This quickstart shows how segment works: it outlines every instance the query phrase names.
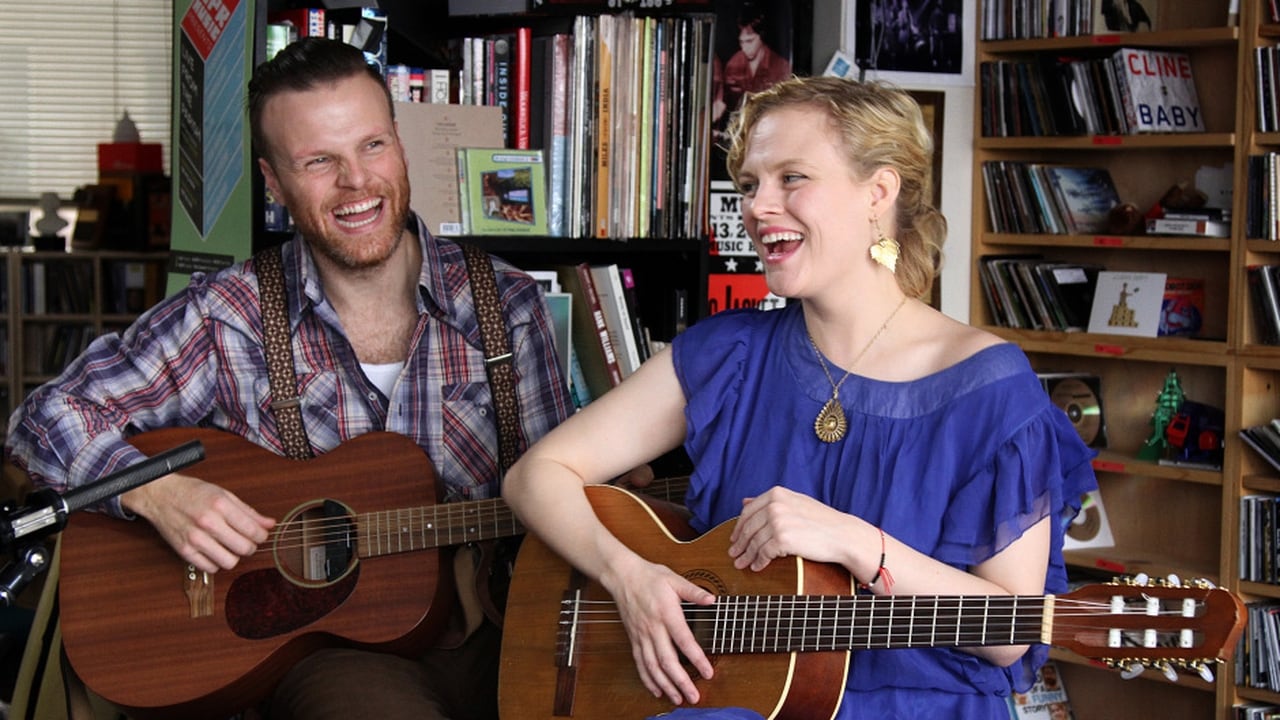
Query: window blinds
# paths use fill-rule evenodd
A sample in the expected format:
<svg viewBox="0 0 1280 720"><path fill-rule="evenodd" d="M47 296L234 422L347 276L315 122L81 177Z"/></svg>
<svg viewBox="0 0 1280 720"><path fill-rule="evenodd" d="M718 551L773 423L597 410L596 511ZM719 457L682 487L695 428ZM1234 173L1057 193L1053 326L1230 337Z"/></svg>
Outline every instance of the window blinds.
<svg viewBox="0 0 1280 720"><path fill-rule="evenodd" d="M165 167L169 168L172 0L23 0L19 2L0 2L0 198L34 198L49 190L68 200L76 187L97 181L97 143L110 141L117 122L126 109L137 126L143 141L164 144Z"/></svg>

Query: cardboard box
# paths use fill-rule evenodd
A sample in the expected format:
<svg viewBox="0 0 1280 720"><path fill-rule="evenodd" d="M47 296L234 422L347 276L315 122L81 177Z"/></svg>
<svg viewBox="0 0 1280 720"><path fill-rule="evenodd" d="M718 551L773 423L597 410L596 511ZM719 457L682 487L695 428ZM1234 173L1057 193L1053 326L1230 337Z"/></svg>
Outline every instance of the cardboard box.
<svg viewBox="0 0 1280 720"><path fill-rule="evenodd" d="M421 215L432 233L444 236L460 235L461 219L459 186L456 149L460 147L493 147L503 145L502 112L501 107L422 103L396 103L395 108L400 137L406 153L411 191L411 208Z"/></svg>

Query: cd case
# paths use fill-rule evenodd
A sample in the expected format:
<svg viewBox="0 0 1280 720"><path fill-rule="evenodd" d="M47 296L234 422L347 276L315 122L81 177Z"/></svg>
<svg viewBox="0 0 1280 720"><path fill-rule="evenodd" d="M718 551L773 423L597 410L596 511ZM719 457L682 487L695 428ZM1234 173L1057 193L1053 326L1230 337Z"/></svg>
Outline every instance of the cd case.
<svg viewBox="0 0 1280 720"><path fill-rule="evenodd" d="M1101 399L1100 378L1094 374L1075 372L1061 373L1038 373L1041 383L1053 404L1063 410L1083 441L1090 447L1103 448L1107 446L1106 424Z"/></svg>

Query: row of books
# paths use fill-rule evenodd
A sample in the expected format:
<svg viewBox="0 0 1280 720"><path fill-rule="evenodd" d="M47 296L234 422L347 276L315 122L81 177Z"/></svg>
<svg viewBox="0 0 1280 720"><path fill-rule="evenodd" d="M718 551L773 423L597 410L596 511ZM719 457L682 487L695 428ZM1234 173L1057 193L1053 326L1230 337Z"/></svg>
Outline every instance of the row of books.
<svg viewBox="0 0 1280 720"><path fill-rule="evenodd" d="M620 383L638 369L642 363L664 345L655 339L649 327L641 318L638 293L632 271L614 264L581 264L556 267L555 271L530 273L542 283L551 313L556 325L557 345L576 406L582 407Z"/></svg>
<svg viewBox="0 0 1280 720"><path fill-rule="evenodd" d="M1255 78L1257 97L1256 107L1257 117L1257 127L1260 132L1280 132L1280 45L1258 47L1254 49Z"/></svg>
<svg viewBox="0 0 1280 720"><path fill-rule="evenodd" d="M1280 153L1271 151L1265 153L1250 155L1247 160L1246 199L1246 235L1251 238L1259 238L1271 241L1280 241Z"/></svg>
<svg viewBox="0 0 1280 720"><path fill-rule="evenodd" d="M1148 31L1156 29L1158 3L1154 0L1143 0L1139 2L1117 2L1113 0L984 0L982 13L982 39L995 40L1059 37L1139 31Z"/></svg>
<svg viewBox="0 0 1280 720"><path fill-rule="evenodd" d="M1254 323L1256 343L1267 345L1280 345L1280 266L1263 264L1246 265L1246 273L1249 290L1250 306Z"/></svg>
<svg viewBox="0 0 1280 720"><path fill-rule="evenodd" d="M1036 60L1006 60L982 62L979 66L979 80L982 93L981 122L984 137L1115 135L1157 132L1203 132L1205 127L1188 52L1123 47L1107 57L1037 56Z"/></svg>
<svg viewBox="0 0 1280 720"><path fill-rule="evenodd" d="M982 172L991 228L998 233L1093 234L1107 232L1110 211L1121 201L1109 171L1103 168L1009 161L989 161L982 164Z"/></svg>
<svg viewBox="0 0 1280 720"><path fill-rule="evenodd" d="M1235 683L1240 686L1280 692L1280 603L1273 601L1259 601L1246 604L1248 620L1236 652Z"/></svg>
<svg viewBox="0 0 1280 720"><path fill-rule="evenodd" d="M36 260L22 264L23 312L34 315L55 314L85 314L90 312L93 300L87 289L93 287L93 267L88 261L73 261L65 262Z"/></svg>
<svg viewBox="0 0 1280 720"><path fill-rule="evenodd" d="M994 323L1001 327L1047 330L1083 330L1088 326L1100 265L1049 261L1037 254L1013 254L1009 255L985 255L980 258L979 273L983 291Z"/></svg>
<svg viewBox="0 0 1280 720"><path fill-rule="evenodd" d="M80 323L29 323L24 327L23 344L23 373L30 375L50 375L58 373L83 352L97 335L91 325Z"/></svg>
<svg viewBox="0 0 1280 720"><path fill-rule="evenodd" d="M1277 552L1280 548L1276 541L1280 538L1280 526L1278 522L1277 507L1280 503L1280 497L1272 495L1247 495L1240 498L1239 558L1240 566L1240 579L1244 581L1275 584L1280 582L1280 564Z"/></svg>
<svg viewBox="0 0 1280 720"><path fill-rule="evenodd" d="M346 7L340 8L304 7L272 10L268 12L265 42L267 59L284 46L303 37L323 37L338 39L361 48L364 52L368 61L376 65L384 74L387 63L387 14L373 3L371 7Z"/></svg>
<svg viewBox="0 0 1280 720"><path fill-rule="evenodd" d="M1097 264L1053 261L1036 254L1012 254L1008 255L984 255L979 260L979 277L993 322L1004 327L1054 331L1082 331L1151 337L1166 336L1199 336L1203 326L1206 299L1203 279L1168 276L1164 273L1107 271Z"/></svg>
<svg viewBox="0 0 1280 720"><path fill-rule="evenodd" d="M1280 720L1280 705L1273 704L1256 701L1244 701L1233 706L1233 720Z"/></svg>
<svg viewBox="0 0 1280 720"><path fill-rule="evenodd" d="M550 145L553 164L550 203L564 202L567 236L611 238L649 237L690 239L705 235L710 174L710 110L712 23L711 17L638 17L629 14L576 17L569 56L569 85L562 94L553 82L548 96L548 111L552 116ZM561 189L555 184L558 143L565 145ZM566 123L562 141L558 125Z"/></svg>

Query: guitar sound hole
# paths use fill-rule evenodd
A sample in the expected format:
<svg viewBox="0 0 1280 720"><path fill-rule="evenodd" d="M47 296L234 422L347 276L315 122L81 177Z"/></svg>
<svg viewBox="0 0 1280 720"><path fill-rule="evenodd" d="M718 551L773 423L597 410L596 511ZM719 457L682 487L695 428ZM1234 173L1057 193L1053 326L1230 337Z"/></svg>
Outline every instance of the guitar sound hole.
<svg viewBox="0 0 1280 720"><path fill-rule="evenodd" d="M357 560L356 546L357 532L350 509L334 500L319 500L302 506L289 515L279 526L272 539L276 564L282 574L291 581L305 587L316 587L337 581L350 572Z"/></svg>
<svg viewBox="0 0 1280 720"><path fill-rule="evenodd" d="M356 562L356 530L350 510L336 501L322 500L301 506L286 517L273 533L272 542L276 568L250 571L236 578L228 590L226 605L227 622L233 632L246 639L264 639L289 633L315 622L339 607L355 589L359 573Z"/></svg>

